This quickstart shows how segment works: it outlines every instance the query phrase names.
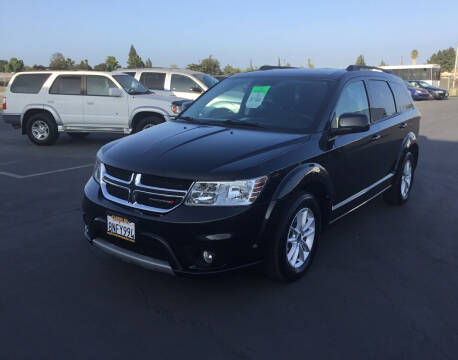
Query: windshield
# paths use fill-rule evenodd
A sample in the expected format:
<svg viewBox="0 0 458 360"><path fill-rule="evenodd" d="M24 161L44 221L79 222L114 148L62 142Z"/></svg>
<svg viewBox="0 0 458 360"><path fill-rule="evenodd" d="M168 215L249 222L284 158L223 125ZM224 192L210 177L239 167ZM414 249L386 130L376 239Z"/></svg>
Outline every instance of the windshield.
<svg viewBox="0 0 458 360"><path fill-rule="evenodd" d="M215 84L219 82L217 79L209 75L205 74L194 74L194 75L197 79L203 83L209 88Z"/></svg>
<svg viewBox="0 0 458 360"><path fill-rule="evenodd" d="M144 86L139 83L136 79L129 75L113 75L113 77L123 88L126 92L132 95L137 95L150 93Z"/></svg>
<svg viewBox="0 0 458 360"><path fill-rule="evenodd" d="M293 78L266 77L243 77L239 78L228 78L202 95L184 112L180 118L190 121L207 124L233 126L243 126L256 127L273 130L300 132L310 132L316 128L316 121L330 87L328 81Z"/></svg>
<svg viewBox="0 0 458 360"><path fill-rule="evenodd" d="M419 84L424 87L427 87L432 86L430 84L424 81L418 81Z"/></svg>

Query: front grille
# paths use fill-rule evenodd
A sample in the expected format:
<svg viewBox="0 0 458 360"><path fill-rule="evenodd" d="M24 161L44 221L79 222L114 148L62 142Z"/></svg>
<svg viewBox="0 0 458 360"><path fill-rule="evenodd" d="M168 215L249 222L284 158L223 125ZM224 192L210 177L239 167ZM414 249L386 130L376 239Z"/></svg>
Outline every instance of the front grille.
<svg viewBox="0 0 458 360"><path fill-rule="evenodd" d="M161 177L137 173L116 168L102 164L101 168L102 176L101 186L104 197L113 202L126 206L146 211L158 213L165 213L170 211L180 205L184 201L193 181Z"/></svg>

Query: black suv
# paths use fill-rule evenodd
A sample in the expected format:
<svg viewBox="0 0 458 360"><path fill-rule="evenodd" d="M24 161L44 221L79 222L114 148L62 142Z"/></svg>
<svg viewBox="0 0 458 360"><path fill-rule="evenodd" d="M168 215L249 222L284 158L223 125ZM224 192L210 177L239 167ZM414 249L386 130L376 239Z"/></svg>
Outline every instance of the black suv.
<svg viewBox="0 0 458 360"><path fill-rule="evenodd" d="M192 103L177 119L105 145L98 154L93 176L86 185L83 206L86 237L92 244L109 253L150 269L179 274L210 274L262 263L273 277L288 281L299 278L309 266L318 243L320 234L328 223L335 221L380 194L391 204L401 205L408 200L419 153L417 141L420 116L402 80L377 68L350 66L345 70L284 69L257 71L236 75L222 81Z"/></svg>

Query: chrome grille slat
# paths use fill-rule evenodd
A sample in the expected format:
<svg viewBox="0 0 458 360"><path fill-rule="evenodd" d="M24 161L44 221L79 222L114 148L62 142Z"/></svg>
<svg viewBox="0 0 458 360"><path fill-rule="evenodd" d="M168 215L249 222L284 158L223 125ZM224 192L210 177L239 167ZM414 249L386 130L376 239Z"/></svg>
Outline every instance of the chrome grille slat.
<svg viewBox="0 0 458 360"><path fill-rule="evenodd" d="M131 172L130 181L117 178L107 173L105 165L101 163L101 187L103 195L106 199L119 204L141 210L158 213L166 213L171 211L183 203L192 185L192 183L187 190L182 190L145 185L141 183L142 174ZM122 199L110 193L107 185L128 191L128 200ZM160 206L164 207L151 206L152 204ZM125 173L127 171L121 170Z"/></svg>

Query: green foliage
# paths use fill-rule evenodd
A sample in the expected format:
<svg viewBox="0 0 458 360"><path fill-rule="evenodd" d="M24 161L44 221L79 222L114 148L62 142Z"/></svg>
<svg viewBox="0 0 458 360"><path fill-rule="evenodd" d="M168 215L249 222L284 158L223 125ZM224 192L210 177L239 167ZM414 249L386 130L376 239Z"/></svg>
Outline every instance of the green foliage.
<svg viewBox="0 0 458 360"><path fill-rule="evenodd" d="M129 51L128 62L128 68L132 68L130 69L137 68L142 68L145 66L141 58L137 53L136 50L132 44Z"/></svg>
<svg viewBox="0 0 458 360"><path fill-rule="evenodd" d="M95 65L93 69L93 70L98 71L108 71L106 63L101 63L96 65Z"/></svg>
<svg viewBox="0 0 458 360"><path fill-rule="evenodd" d="M145 63L145 68L152 68L152 62L150 58L148 58Z"/></svg>
<svg viewBox="0 0 458 360"><path fill-rule="evenodd" d="M67 63L62 53L58 52L57 52L53 54L50 61L49 68L53 70L63 70L67 69Z"/></svg>
<svg viewBox="0 0 458 360"><path fill-rule="evenodd" d="M84 60L82 60L79 65L74 66L74 69L83 70L92 70L92 67L88 64L88 60L86 59Z"/></svg>
<svg viewBox="0 0 458 360"><path fill-rule="evenodd" d="M355 65L364 66L366 65L365 60L363 55L362 54L358 56L356 60Z"/></svg>
<svg viewBox="0 0 458 360"><path fill-rule="evenodd" d="M313 63L312 63L310 58L307 59L307 64L308 68L313 68L315 67Z"/></svg>
<svg viewBox="0 0 458 360"><path fill-rule="evenodd" d="M430 58L427 61L428 64L439 64L441 67L441 71L452 72L455 65L455 58L456 54L454 48L450 47L450 48L442 50L440 50L436 53L432 54Z"/></svg>
<svg viewBox="0 0 458 360"><path fill-rule="evenodd" d="M387 64L382 60L384 59L382 59L379 65L380 66L387 66Z"/></svg>
<svg viewBox="0 0 458 360"><path fill-rule="evenodd" d="M10 59L10 60L4 67L5 72L19 72L24 70L24 64L23 60L20 60L14 57Z"/></svg>
<svg viewBox="0 0 458 360"><path fill-rule="evenodd" d="M46 70L46 67L43 65L34 64L32 68L34 70Z"/></svg>
<svg viewBox="0 0 458 360"><path fill-rule="evenodd" d="M5 68L8 63L8 61L6 60L0 60L0 72L6 72Z"/></svg>
<svg viewBox="0 0 458 360"><path fill-rule="evenodd" d="M234 74L242 72L240 68L235 68L228 64L224 67L223 72L224 75L228 75L229 76Z"/></svg>
<svg viewBox="0 0 458 360"><path fill-rule="evenodd" d="M215 59L214 59L211 54L209 57L202 60L201 60L199 64L188 64L187 69L195 71L199 71L205 73L213 75L218 75L222 74L219 61Z"/></svg>
<svg viewBox="0 0 458 360"><path fill-rule="evenodd" d="M103 71L113 71L119 68L120 68L120 66L117 60L114 56L107 56L105 63L105 70Z"/></svg>

